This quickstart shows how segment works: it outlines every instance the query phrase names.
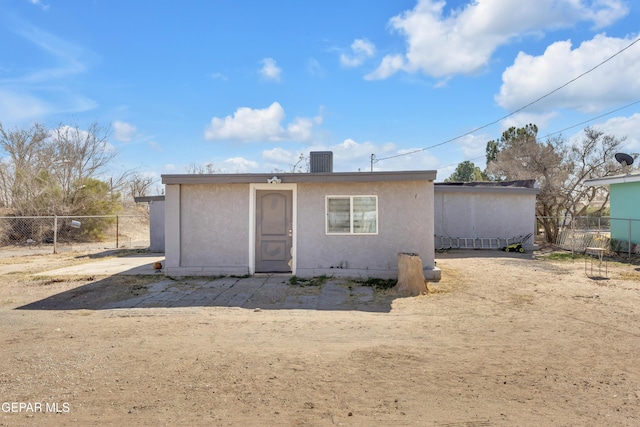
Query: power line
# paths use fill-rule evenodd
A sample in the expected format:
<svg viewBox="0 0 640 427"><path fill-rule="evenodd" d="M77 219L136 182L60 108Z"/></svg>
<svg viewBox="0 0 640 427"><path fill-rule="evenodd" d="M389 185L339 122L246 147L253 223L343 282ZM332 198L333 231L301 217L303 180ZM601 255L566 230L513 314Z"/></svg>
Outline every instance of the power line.
<svg viewBox="0 0 640 427"><path fill-rule="evenodd" d="M373 154L372 163L390 159L409 155L428 150L457 140L483 129L498 123L503 120L535 104L588 74L608 62L628 49L640 41L640 37L639 37L622 49L583 73L565 83L542 96L498 119L458 136L431 146L395 155L382 158L376 158Z"/></svg>
<svg viewBox="0 0 640 427"><path fill-rule="evenodd" d="M601 118L617 112L632 106L640 103L640 99L615 109L591 118L581 122L557 131L549 133L539 138L540 139L545 139L549 137L563 132L567 130L572 129L590 122ZM436 170L444 169L453 166L455 166L465 161L471 161L479 159L486 156L482 155L470 159L464 160L461 162L454 163L441 167Z"/></svg>
<svg viewBox="0 0 640 427"><path fill-rule="evenodd" d="M542 137L541 139L547 138L551 136L582 125L614 113L627 108L636 104L640 103L640 99L631 103L613 110L607 112L595 117L589 119L584 121L568 127L561 130L550 133Z"/></svg>

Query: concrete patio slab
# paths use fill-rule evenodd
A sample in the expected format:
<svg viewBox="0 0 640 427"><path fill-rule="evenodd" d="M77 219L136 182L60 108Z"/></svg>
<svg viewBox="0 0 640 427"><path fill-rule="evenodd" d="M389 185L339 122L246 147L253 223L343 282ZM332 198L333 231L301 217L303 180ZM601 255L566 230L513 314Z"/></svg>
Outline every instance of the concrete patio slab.
<svg viewBox="0 0 640 427"><path fill-rule="evenodd" d="M159 262L164 263L164 256L160 254L138 254L128 256L108 258L68 267L38 273L34 276L98 276L131 275L158 275L157 280L147 285L143 294L104 303L99 309L183 308L190 307L234 307L254 309L351 310L388 312L390 308L390 301L379 303L374 300L374 291L371 287L357 286L345 279L331 279L321 285L313 286L296 285L289 283L291 276L279 274L263 274L247 277L165 277L162 272L154 269L154 263ZM52 303L51 309L65 309L65 305L56 297L56 304ZM40 309L48 304L39 304ZM99 282L92 282L92 286L96 286ZM70 294L78 291L70 290Z"/></svg>
<svg viewBox="0 0 640 427"><path fill-rule="evenodd" d="M165 259L164 255L150 254L138 254L129 256L109 258L101 260L38 273L33 275L42 276L79 275L114 275L118 274L129 275L137 275L158 274L158 271L154 269L155 262L160 262L164 264Z"/></svg>

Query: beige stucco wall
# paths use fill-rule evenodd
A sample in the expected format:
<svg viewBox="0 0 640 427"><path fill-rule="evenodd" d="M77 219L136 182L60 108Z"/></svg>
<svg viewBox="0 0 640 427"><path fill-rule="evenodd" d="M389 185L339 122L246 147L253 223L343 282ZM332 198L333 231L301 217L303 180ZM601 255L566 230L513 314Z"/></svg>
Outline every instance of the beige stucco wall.
<svg viewBox="0 0 640 427"><path fill-rule="evenodd" d="M165 272L169 275L206 275L247 274L249 270L248 242L249 238L249 184L199 184L197 185L167 185L166 192L167 213L166 222L166 261Z"/></svg>
<svg viewBox="0 0 640 427"><path fill-rule="evenodd" d="M149 250L152 252L165 252L165 200L153 201L149 202L150 233L150 245Z"/></svg>
<svg viewBox="0 0 640 427"><path fill-rule="evenodd" d="M439 279L439 271L434 264L433 181L399 181L394 182L340 183L300 183L294 186L296 205L294 232L295 274L304 277L324 274L338 276L363 277L397 277L397 253L402 252L418 253L421 257L427 278ZM252 271L251 242L250 201L253 193L249 184L217 184L166 185L165 248L165 273L170 276L197 275L245 274ZM378 195L378 235L325 235L325 195Z"/></svg>
<svg viewBox="0 0 640 427"><path fill-rule="evenodd" d="M511 238L535 232L535 203L536 197L535 193L523 194L509 193L503 189L499 192L478 191L478 189L467 192L458 191L454 192L440 191L436 185L434 218L435 219L435 235L456 238Z"/></svg>
<svg viewBox="0 0 640 427"><path fill-rule="evenodd" d="M296 274L302 277L321 275L375 277L397 277L397 253L402 252L418 253L421 257L426 276L430 276L434 272L433 225L433 183L426 181L400 181L402 182L358 183L307 183L298 185L297 267ZM378 195L378 235L326 235L325 230L325 195Z"/></svg>

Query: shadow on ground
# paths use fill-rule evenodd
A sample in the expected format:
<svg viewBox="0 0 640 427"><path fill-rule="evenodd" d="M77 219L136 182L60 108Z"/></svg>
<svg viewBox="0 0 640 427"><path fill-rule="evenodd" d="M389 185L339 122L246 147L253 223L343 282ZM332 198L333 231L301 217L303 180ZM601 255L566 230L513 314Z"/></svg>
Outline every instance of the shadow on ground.
<svg viewBox="0 0 640 427"><path fill-rule="evenodd" d="M293 285L289 283L290 276L276 275L213 278L197 277L174 279L159 275L128 275L124 272L98 279L90 276L44 276L36 286L69 286L67 290L17 308L21 310L75 310L86 309L95 310L143 308L226 307L269 310L295 309L312 310L347 310L371 312L390 312L392 300L399 296L387 291L380 291L345 279L327 280L323 284L310 286Z"/></svg>

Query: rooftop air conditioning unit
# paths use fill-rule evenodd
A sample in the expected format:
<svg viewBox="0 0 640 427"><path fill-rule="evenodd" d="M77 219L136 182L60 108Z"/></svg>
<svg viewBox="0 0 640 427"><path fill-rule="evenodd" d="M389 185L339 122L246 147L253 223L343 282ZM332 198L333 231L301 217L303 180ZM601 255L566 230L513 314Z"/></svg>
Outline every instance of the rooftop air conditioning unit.
<svg viewBox="0 0 640 427"><path fill-rule="evenodd" d="M317 151L315 152L310 152L310 173L333 173L333 153L330 151Z"/></svg>

